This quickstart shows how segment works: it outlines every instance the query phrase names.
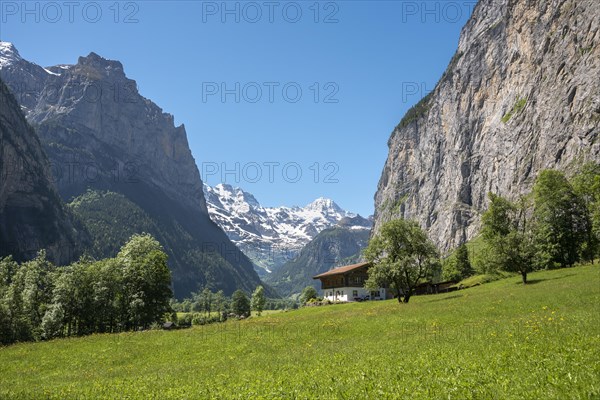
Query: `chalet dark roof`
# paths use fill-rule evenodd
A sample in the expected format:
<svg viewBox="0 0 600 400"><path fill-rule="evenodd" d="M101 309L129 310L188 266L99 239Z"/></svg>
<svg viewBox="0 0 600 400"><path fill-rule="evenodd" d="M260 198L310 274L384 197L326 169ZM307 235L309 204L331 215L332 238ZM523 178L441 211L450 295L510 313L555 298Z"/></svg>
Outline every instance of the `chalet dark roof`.
<svg viewBox="0 0 600 400"><path fill-rule="evenodd" d="M363 268L364 267L370 265L370 263L368 262L362 262L364 263L359 263L340 267L336 268L333 269L324 273L322 273L313 277L313 279L319 279L323 277L338 275L347 273L357 269Z"/></svg>
<svg viewBox="0 0 600 400"><path fill-rule="evenodd" d="M164 323L163 323L162 327L164 328L162 329L172 329L176 327L175 323L169 321Z"/></svg>

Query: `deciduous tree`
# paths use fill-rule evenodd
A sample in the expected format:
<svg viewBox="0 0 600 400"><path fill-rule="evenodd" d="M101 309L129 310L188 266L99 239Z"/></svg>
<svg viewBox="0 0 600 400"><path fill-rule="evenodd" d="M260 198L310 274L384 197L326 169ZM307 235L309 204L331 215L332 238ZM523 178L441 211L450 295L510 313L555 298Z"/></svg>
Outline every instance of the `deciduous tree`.
<svg viewBox="0 0 600 400"><path fill-rule="evenodd" d="M227 311L228 307L228 300L223 291L219 290L214 296L214 307L217 312L222 313Z"/></svg>
<svg viewBox="0 0 600 400"><path fill-rule="evenodd" d="M232 309L233 313L239 317L245 317L249 316L250 312L250 302L247 296L243 291L238 289L233 293L232 298Z"/></svg>
<svg viewBox="0 0 600 400"><path fill-rule="evenodd" d="M255 290L252 295L251 302L251 306L252 310L256 311L258 315L259 316L260 316L264 308L266 301L264 290L263 286L259 285Z"/></svg>
<svg viewBox="0 0 600 400"><path fill-rule="evenodd" d="M466 244L461 244L456 250L454 254L449 257L444 263L443 268L443 278L449 280L462 280L474 274L474 270L469 259L468 250Z"/></svg>
<svg viewBox="0 0 600 400"><path fill-rule="evenodd" d="M169 300L172 296L171 283L171 275L167 265L167 256L159 242L147 233L142 235L133 235L129 242L122 247L117 257L118 262L123 266L123 306L126 311L127 325L133 328L142 327L147 328L154 322L162 322L165 314L170 311L170 304Z"/></svg>
<svg viewBox="0 0 600 400"><path fill-rule="evenodd" d="M591 222L586 233L586 240L582 249L582 256L585 260L593 263L595 257L600 257L600 164L591 162L583 166L573 178L572 183L575 193L581 198L585 205Z"/></svg>
<svg viewBox="0 0 600 400"><path fill-rule="evenodd" d="M524 284L527 284L527 275L533 268L534 245L532 233L527 221L527 200L523 198L515 204L500 196L489 193L490 204L488 210L482 215L482 231L483 237L487 244L492 250L492 259L487 262L495 264L497 269L520 273Z"/></svg>
<svg viewBox="0 0 600 400"><path fill-rule="evenodd" d="M318 296L317 290L312 286L306 286L303 290L300 297L300 301L304 304L308 303L310 299L316 299Z"/></svg>
<svg viewBox="0 0 600 400"><path fill-rule="evenodd" d="M586 208L582 198L578 196L562 172L554 170L543 170L538 176L533 190L534 200L534 231L536 251L536 261L541 268L570 267L579 260L582 246L585 242L589 231L591 222Z"/></svg>
<svg viewBox="0 0 600 400"><path fill-rule="evenodd" d="M371 239L367 248L364 253L367 260L373 263L373 267L369 271L369 277L366 283L366 287L372 289L389 284L397 291L398 301L408 302L415 288L423 278L432 276L439 266L439 254L435 246L416 222L398 219L385 223L377 234Z"/></svg>

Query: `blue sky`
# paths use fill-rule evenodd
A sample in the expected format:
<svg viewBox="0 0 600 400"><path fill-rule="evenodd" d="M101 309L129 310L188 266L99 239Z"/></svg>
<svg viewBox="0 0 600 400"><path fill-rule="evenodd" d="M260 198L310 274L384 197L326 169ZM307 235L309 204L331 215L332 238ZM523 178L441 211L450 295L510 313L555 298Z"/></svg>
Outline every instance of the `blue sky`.
<svg viewBox="0 0 600 400"><path fill-rule="evenodd" d="M1 0L0 5L0 39L14 43L24 58L44 66L76 62L78 57L94 51L104 57L121 61L128 76L137 81L141 93L175 116L176 124L185 124L191 148L204 180L211 185L224 181L250 191L264 206L303 205L321 196L332 198L345 209L367 215L373 213L373 198L387 154L387 139L407 109L434 87L455 51L461 29L474 7L475 1L372 1L220 2L187 1L27 2Z"/></svg>

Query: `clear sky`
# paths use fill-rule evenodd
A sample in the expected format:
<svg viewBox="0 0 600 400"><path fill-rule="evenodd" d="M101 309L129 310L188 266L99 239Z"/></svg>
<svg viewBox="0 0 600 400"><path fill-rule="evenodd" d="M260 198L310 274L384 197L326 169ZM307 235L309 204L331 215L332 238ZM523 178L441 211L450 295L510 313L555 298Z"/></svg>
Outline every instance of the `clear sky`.
<svg viewBox="0 0 600 400"><path fill-rule="evenodd" d="M85 1L29 2L0 0L0 40L13 42L24 58L44 66L76 63L78 57L94 51L104 57L121 61L129 78L136 80L141 93L175 116L176 124L185 124L191 148L203 178L210 185L225 182L248 190L265 206L304 205L321 196L332 198L343 208L366 215L373 214L373 198L387 154L387 139L407 109L434 87L455 51L461 30L473 9L476 1L260 1L256 2L216 1Z"/></svg>

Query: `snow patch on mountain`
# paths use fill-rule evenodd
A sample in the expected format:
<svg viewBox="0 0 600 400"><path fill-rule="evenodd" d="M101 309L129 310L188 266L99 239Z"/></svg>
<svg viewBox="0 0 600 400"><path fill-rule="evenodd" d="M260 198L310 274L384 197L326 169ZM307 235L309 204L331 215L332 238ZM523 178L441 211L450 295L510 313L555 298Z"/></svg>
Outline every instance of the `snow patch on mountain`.
<svg viewBox="0 0 600 400"><path fill-rule="evenodd" d="M262 207L253 195L239 188L224 183L213 187L204 184L204 190L210 218L224 230L232 241L253 261L259 272L270 272L296 256L299 250L323 230L340 223L352 229L370 229L371 225L370 221L354 213L343 210L332 199L320 198L303 207L292 206Z"/></svg>
<svg viewBox="0 0 600 400"><path fill-rule="evenodd" d="M22 58L17 50L12 43L8 42L0 41L0 68L6 67L15 63L23 59Z"/></svg>

